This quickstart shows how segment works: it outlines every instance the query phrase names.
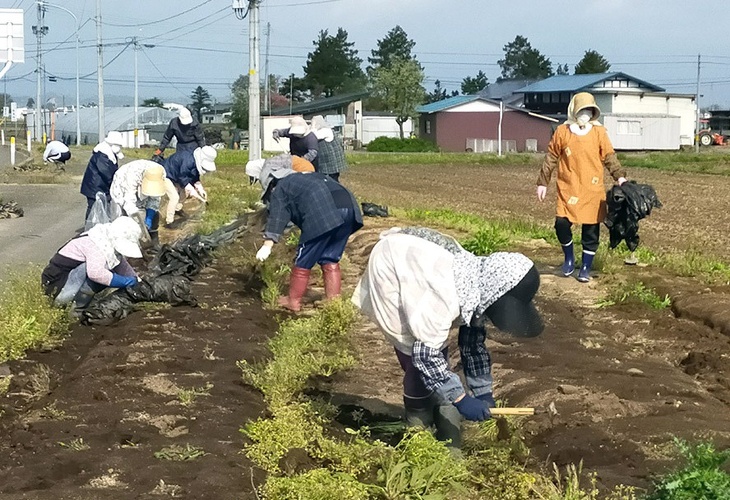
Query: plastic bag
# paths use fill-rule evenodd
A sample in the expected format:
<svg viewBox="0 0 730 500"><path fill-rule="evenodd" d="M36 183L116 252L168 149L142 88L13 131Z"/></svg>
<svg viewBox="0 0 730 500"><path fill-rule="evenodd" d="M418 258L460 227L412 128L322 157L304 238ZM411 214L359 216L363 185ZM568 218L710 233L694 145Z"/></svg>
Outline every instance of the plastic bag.
<svg viewBox="0 0 730 500"><path fill-rule="evenodd" d="M389 215L387 206L380 206L372 203L366 202L361 203L362 211L363 215L367 216L376 217L388 217Z"/></svg>
<svg viewBox="0 0 730 500"><path fill-rule="evenodd" d="M106 194L99 192L96 195L95 200L84 227L84 231L87 231L98 224L109 223L122 215L120 207L109 199Z"/></svg>

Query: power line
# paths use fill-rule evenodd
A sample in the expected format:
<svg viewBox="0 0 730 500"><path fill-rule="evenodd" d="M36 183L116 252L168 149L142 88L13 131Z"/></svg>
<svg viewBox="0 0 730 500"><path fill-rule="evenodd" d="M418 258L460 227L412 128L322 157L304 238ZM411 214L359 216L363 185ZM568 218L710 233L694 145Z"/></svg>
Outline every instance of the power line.
<svg viewBox="0 0 730 500"><path fill-rule="evenodd" d="M150 25L157 24L179 17L203 6L211 2L213 0L206 0L201 3L191 8L166 18L154 21L142 23L124 24L118 24L104 22L101 24L114 27L135 27L146 26Z"/></svg>
<svg viewBox="0 0 730 500"><path fill-rule="evenodd" d="M166 82L178 91L182 95L186 98L188 97L187 95L171 82L167 79L166 75L160 70L154 62L149 56L144 48L143 47L142 52L143 54L163 78Z"/></svg>
<svg viewBox="0 0 730 500"><path fill-rule="evenodd" d="M163 33L156 35L154 35L146 39L152 40L160 38L168 34L184 29L188 29L192 24L196 24L203 21L205 19L201 19L192 23L183 25ZM228 10L231 7L225 7L211 14L212 17ZM208 25L213 23L212 22L205 25L205 26L209 26ZM214 21L215 23L221 19L218 19Z"/></svg>

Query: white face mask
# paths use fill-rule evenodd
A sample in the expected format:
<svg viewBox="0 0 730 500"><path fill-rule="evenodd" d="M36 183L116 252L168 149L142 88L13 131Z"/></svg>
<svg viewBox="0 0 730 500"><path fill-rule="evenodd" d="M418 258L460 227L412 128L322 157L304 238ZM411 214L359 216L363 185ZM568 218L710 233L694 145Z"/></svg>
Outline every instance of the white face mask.
<svg viewBox="0 0 730 500"><path fill-rule="evenodd" d="M584 109L578 112L576 116L576 121L579 125L583 126L587 124L593 117L593 113L591 109Z"/></svg>

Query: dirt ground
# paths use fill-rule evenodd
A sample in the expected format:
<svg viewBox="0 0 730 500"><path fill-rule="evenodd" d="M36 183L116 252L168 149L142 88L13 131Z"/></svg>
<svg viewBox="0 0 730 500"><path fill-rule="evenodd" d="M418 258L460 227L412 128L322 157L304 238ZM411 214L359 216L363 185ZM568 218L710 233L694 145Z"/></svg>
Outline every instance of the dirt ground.
<svg viewBox="0 0 730 500"><path fill-rule="evenodd" d="M11 499L156 498L158 494L186 498L256 498L252 488L265 478L240 454L245 440L238 430L248 420L266 414L260 395L243 384L235 360L259 360L266 356L265 342L275 329L274 313L261 309L255 277L223 257L194 282L194 290L203 306L138 312L113 327L76 327L65 346L0 368L14 375L9 394L0 401L0 497ZM672 277L652 266L624 268L617 276L599 276L588 285L557 276L560 250L537 240L519 248L537 262L543 280L537 303L547 323L544 334L528 342L517 342L490 329L496 396L514 406L533 406L543 411L553 402L558 415L539 414L524 421L525 439L537 461L562 465L583 460L585 470L596 470L601 485L628 484L646 488L652 474L661 473L669 464L672 436L695 439L712 436L721 447L730 444L730 340L723 330L723 304L730 304L730 289ZM355 167L342 180L360 199L402 207L445 207L496 217L525 217L547 222L553 217L554 197L539 205L533 198L535 170L525 167L475 167L465 166ZM666 206L641 225L641 236L651 247L715 248L724 257L729 198L721 190L723 177L640 171L631 176L654 185ZM374 325L364 321L352 337L361 365L320 383L319 389L330 393L334 402L393 416L401 412L401 373L392 350ZM595 308L611 280L632 274L678 299L674 308L657 311L640 305ZM343 265L344 292L352 290L382 229L406 223L399 220L366 218L366 226L351 239ZM155 458L154 453L174 444L200 446L207 454L193 461L176 462ZM323 293L317 277L307 299L306 311L315 308ZM181 388L204 391L187 407L177 398ZM227 254L253 251L252 235L246 235ZM73 451L80 438L90 449ZM711 198L712 206L696 202Z"/></svg>

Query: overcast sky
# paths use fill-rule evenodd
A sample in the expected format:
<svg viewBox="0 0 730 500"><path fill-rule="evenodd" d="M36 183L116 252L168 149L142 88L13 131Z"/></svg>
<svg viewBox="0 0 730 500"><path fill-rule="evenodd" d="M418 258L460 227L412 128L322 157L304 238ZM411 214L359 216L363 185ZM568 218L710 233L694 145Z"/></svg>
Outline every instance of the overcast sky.
<svg viewBox="0 0 730 500"><path fill-rule="evenodd" d="M555 65L568 63L571 71L587 49L597 50L611 63L611 71L620 71L663 87L671 92L695 94L698 57L701 53L701 106L730 106L730 40L725 35L727 27L726 13L685 0L519 0L515 1L467 0L263 0L261 7L261 73L266 59L266 24L270 22L269 72L276 75L303 74L302 68L320 30L344 27L366 65L370 50L397 24L416 42L414 53L425 68L427 90L431 91L437 78L449 90L459 89L462 78L484 71L492 83L501 75L497 61L504 56L503 47L521 34ZM124 45L132 37L138 37L141 43L155 46L138 52L140 100L156 96L166 101L188 102L191 90L200 84L219 101L230 100L229 85L237 76L248 71L248 20L236 20L228 0L102 0L106 98L109 103L133 102L134 51ZM59 77L57 83L45 82L45 96L69 103L75 99L75 75L74 28L72 17L62 11L49 7L45 23L50 29L43 42L46 73ZM35 96L35 40L30 27L36 23L35 0L1 0L0 7L25 8L26 62L13 67L6 77L7 92L23 105L28 96ZM82 45L80 53L82 77L96 71L95 0L53 0L78 15ZM82 101L96 101L96 75L81 80Z"/></svg>

